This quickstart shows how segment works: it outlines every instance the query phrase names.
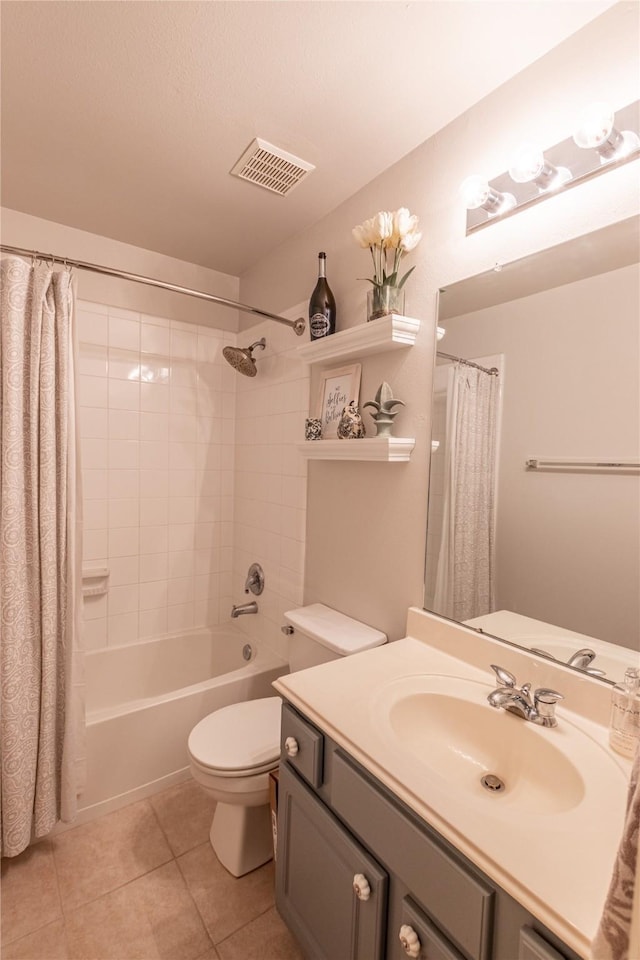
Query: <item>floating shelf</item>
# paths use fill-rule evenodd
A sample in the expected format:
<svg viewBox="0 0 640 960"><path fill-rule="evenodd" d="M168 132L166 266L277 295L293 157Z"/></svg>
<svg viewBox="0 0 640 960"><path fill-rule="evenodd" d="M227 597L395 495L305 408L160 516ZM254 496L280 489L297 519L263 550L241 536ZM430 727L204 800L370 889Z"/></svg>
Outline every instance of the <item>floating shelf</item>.
<svg viewBox="0 0 640 960"><path fill-rule="evenodd" d="M377 461L382 462L408 462L415 443L415 438L375 437L349 440L332 439L328 440L306 441L297 444L298 450L308 459Z"/></svg>
<svg viewBox="0 0 640 960"><path fill-rule="evenodd" d="M412 346L415 341L420 325L420 320L394 314L389 314L376 320L346 329L337 333L309 342L298 347L296 352L299 357L310 364L322 363L336 359L346 360Z"/></svg>

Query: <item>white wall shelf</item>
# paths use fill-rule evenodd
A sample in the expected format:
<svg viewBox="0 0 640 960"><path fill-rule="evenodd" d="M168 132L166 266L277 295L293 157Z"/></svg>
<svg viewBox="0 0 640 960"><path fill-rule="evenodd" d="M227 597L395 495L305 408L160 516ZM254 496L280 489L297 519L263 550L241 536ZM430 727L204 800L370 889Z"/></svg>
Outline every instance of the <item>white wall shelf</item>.
<svg viewBox="0 0 640 960"><path fill-rule="evenodd" d="M328 361L353 359L414 345L420 326L420 320L394 314L390 314L376 320L346 329L332 335L303 344L297 348L296 353L303 360L310 364L324 363Z"/></svg>
<svg viewBox="0 0 640 960"><path fill-rule="evenodd" d="M311 441L304 441L297 444L297 448L307 459L342 460L353 460L387 462L407 462L415 445L415 438L375 437L347 440L335 439Z"/></svg>

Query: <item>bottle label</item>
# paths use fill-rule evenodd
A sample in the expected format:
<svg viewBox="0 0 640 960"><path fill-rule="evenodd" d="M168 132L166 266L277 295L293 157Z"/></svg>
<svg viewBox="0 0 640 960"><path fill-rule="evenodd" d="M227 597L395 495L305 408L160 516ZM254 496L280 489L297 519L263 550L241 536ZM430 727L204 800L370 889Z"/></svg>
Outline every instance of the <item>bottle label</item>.
<svg viewBox="0 0 640 960"><path fill-rule="evenodd" d="M329 319L322 313L314 313L310 318L310 334L313 339L324 337L329 333L330 325Z"/></svg>

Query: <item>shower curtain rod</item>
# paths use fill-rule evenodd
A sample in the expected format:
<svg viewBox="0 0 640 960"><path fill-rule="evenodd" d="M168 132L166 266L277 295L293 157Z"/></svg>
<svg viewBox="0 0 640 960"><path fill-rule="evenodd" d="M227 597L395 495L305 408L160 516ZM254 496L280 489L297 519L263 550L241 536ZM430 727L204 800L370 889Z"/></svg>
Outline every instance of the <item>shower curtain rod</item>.
<svg viewBox="0 0 640 960"><path fill-rule="evenodd" d="M212 302L247 313L270 319L291 327L298 336L302 335L306 325L303 318L291 320L264 310L211 294L143 276L91 263L12 246L0 244L0 252L13 254L23 257L61 263L68 266L152 286Z"/></svg>
<svg viewBox="0 0 640 960"><path fill-rule="evenodd" d="M442 358L452 361L461 363L478 369L492 376L499 376L499 369L495 367L487 368L479 364L472 361L439 351L437 351L436 356Z"/></svg>

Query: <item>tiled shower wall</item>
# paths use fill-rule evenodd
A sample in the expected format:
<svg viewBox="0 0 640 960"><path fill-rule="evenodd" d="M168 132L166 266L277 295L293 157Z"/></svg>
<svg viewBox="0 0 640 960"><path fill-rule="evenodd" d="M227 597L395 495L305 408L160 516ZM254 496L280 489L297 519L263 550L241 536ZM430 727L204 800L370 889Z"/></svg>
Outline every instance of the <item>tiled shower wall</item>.
<svg viewBox="0 0 640 960"><path fill-rule="evenodd" d="M233 520L235 373L222 357L223 345L235 342L236 335L79 300L78 305L79 355L79 394L84 496L84 568L109 567L110 573L108 594L84 600L85 643L88 650L227 620L231 594Z"/></svg>
<svg viewBox="0 0 640 960"><path fill-rule="evenodd" d="M309 402L309 367L295 355L301 340L287 327L268 320L237 336L239 344L244 346L265 336L266 350L256 349L257 377L249 378L236 374L235 518L232 590L235 604L257 599L259 614L240 617L237 624L250 637L259 638L283 657L287 658L287 641L281 630L284 612L303 603L307 464L297 446L304 438L304 424ZM265 571L265 589L261 596L244 595L244 583L251 562L259 562ZM300 310L291 310L290 317L305 315L305 303Z"/></svg>

